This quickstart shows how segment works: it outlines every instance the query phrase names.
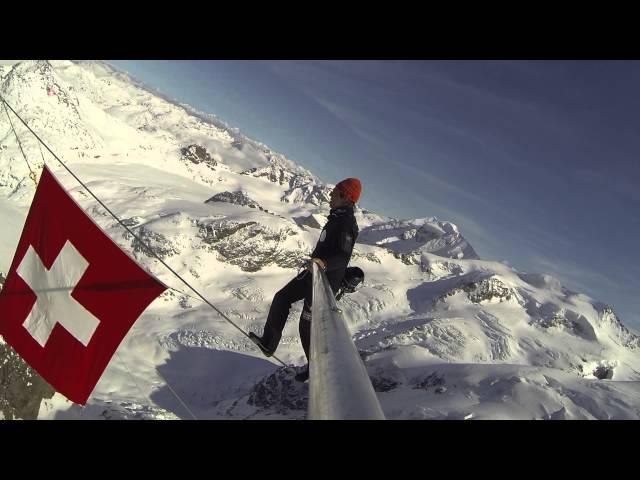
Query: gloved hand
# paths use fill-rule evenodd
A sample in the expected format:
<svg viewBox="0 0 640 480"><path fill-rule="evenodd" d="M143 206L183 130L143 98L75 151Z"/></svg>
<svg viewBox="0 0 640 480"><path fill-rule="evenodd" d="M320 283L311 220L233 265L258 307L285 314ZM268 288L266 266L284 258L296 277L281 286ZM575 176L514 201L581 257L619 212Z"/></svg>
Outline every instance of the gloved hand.
<svg viewBox="0 0 640 480"><path fill-rule="evenodd" d="M326 264L322 259L318 258L312 258L306 262L305 268L310 271L312 271L312 263L314 263L318 264L323 271L326 270Z"/></svg>

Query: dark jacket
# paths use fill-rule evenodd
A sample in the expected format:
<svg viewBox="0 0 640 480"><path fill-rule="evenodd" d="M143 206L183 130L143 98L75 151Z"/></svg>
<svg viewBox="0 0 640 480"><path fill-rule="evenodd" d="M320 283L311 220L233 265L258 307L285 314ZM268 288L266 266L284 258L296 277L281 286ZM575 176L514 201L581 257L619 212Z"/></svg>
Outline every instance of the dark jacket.
<svg viewBox="0 0 640 480"><path fill-rule="evenodd" d="M313 258L319 258L325 261L326 267L326 273L329 281L334 292L338 290L343 278L351 257L353 248L357 238L359 230L354 214L353 206L330 209L328 220L321 233L317 244L311 256Z"/></svg>

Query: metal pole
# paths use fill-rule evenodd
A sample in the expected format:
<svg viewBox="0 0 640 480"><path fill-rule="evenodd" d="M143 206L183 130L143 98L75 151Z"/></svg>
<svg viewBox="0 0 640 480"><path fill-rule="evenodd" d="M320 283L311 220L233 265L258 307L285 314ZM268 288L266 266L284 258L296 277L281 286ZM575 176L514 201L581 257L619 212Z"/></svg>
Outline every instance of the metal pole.
<svg viewBox="0 0 640 480"><path fill-rule="evenodd" d="M384 415L364 364L352 339L341 312L336 305L334 295L326 276L317 264L313 263L313 288L310 365L310 386L308 419L322 419L341 420L345 419L378 420L385 419Z"/></svg>

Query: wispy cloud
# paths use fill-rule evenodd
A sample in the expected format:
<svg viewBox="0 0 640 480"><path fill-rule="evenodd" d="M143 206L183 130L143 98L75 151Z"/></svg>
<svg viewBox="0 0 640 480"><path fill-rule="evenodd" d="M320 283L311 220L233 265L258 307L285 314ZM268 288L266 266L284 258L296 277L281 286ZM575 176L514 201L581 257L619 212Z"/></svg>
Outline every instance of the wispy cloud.
<svg viewBox="0 0 640 480"><path fill-rule="evenodd" d="M388 161L394 164L400 169L404 170L426 182L425 188L436 187L444 191L470 201L485 205L486 207L493 208L497 206L494 203L489 201L485 197L475 194L468 190L461 187L458 183L445 180L437 176L427 172L424 168L419 168L413 165L401 161L402 156L400 155L396 158L389 158Z"/></svg>
<svg viewBox="0 0 640 480"><path fill-rule="evenodd" d="M308 93L311 98L339 120L345 128L354 133L364 140L379 147L388 149L390 145L379 138L378 131L374 121L355 110L335 103L319 96ZM501 210L499 206L489 201L484 197L473 193L461 187L456 183L445 180L427 172L424 168L419 168L405 161L400 160L405 156L401 151L396 156L384 158L386 162L394 164L400 169L427 182L426 188L436 187L444 191L477 204L482 204L493 210Z"/></svg>
<svg viewBox="0 0 640 480"><path fill-rule="evenodd" d="M548 250L555 250L559 248L568 249L575 246L574 242L567 236L555 231L541 227L531 222L525 217L520 217L512 216L518 220L514 221L511 235L516 239L518 244L523 245L528 245L536 250L540 250L543 245Z"/></svg>
<svg viewBox="0 0 640 480"><path fill-rule="evenodd" d="M418 89L416 93L429 90L431 86L424 83L424 78L414 74L403 76L397 73L406 73L402 62L378 61L336 61L302 62L285 61L287 62L269 62L265 64L271 71L303 93L312 101L323 107L357 131L363 131L359 125L365 122L381 131L394 127L387 122L388 118L373 115L365 117L355 110L349 109L338 99L352 98L355 92L359 99L373 108L380 105L385 105L393 109L393 116L395 123L394 135L402 135L407 134L399 123L402 118L406 124L421 125L424 130L442 132L468 141L472 141L480 148L497 150L481 133L465 128L434 111L430 113L405 99L400 103L401 94Z"/></svg>
<svg viewBox="0 0 640 480"><path fill-rule="evenodd" d="M537 257L535 256L530 259L531 264L541 270L537 273L547 273L567 282L573 288L577 288L582 291L597 293L593 285L600 285L605 287L605 289L619 289L621 284L607 276L593 269L582 267L573 262L555 258Z"/></svg>
<svg viewBox="0 0 640 480"><path fill-rule="evenodd" d="M266 62L269 69L304 95L308 100L334 117L346 129L370 145L385 146L410 143L430 153L441 163L452 153L425 141L425 133L447 141L452 146L465 145L495 162L515 168L522 174L537 175L541 166L518 157L508 145L513 141L508 131L513 123L521 122L524 117L528 123L537 125L536 136L544 129L554 135L567 134L565 126L547 112L540 112L535 104L488 90L446 75L438 64L425 62L352 61L294 62ZM485 122L472 121L459 109L464 109L467 104L471 110L492 112ZM444 105L437 100L431 105L432 99L449 98L454 111L443 111ZM367 109L379 113L363 115L359 104L368 105ZM415 102L409 101L406 92L415 92ZM389 110L389 116L384 115L385 110ZM426 108L425 101L431 106Z"/></svg>
<svg viewBox="0 0 640 480"><path fill-rule="evenodd" d="M603 189L612 193L618 194L626 199L636 202L640 202L640 190L638 187L638 183L634 180L633 175L613 175L609 172L592 169L581 168L573 171L574 177L590 187L596 189Z"/></svg>
<svg viewBox="0 0 640 480"><path fill-rule="evenodd" d="M376 135L369 131L368 125L370 121L357 111L342 106L318 96L310 96L312 99L340 121L342 125L365 141L382 148L384 144Z"/></svg>

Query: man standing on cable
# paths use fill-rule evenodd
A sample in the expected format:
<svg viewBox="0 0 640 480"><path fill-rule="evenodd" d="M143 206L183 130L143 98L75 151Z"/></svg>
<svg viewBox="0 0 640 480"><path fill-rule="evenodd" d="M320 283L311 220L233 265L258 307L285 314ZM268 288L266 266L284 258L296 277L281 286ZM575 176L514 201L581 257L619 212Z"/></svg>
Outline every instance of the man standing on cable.
<svg viewBox="0 0 640 480"><path fill-rule="evenodd" d="M284 287L276 293L272 302L262 338L250 331L249 335L267 357L274 354L279 343L292 303L304 299L304 304L299 323L299 331L302 344L308 362L310 357L311 312L312 298L312 262L317 263L325 272L334 294L337 292L345 274L359 230L354 214L354 206L361 194L361 182L354 178L347 178L337 184L330 194L330 213L315 248L305 266L305 270L300 273ZM308 364L306 368L295 377L299 381L306 381L309 375Z"/></svg>

